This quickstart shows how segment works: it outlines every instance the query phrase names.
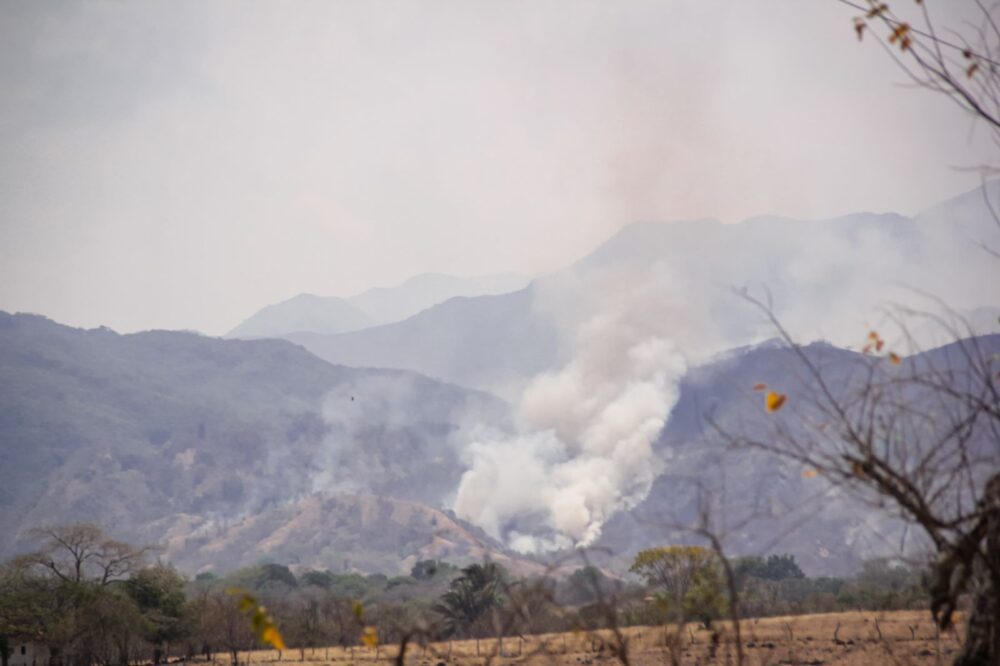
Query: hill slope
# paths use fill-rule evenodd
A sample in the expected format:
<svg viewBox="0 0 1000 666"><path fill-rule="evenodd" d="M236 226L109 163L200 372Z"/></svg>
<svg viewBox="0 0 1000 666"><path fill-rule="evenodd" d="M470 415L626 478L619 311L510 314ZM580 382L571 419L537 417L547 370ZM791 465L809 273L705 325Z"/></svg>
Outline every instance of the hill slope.
<svg viewBox="0 0 1000 666"><path fill-rule="evenodd" d="M119 335L107 329L81 330L58 325L39 316L0 314L0 458L5 462L0 494L0 557L8 555L21 545L11 536L36 525L87 520L99 522L121 538L134 539L141 527L177 514L194 515L206 520L225 521L281 506L317 491L365 492L439 505L453 489L462 470L453 445L466 419L502 425L507 407L495 398L399 371L362 370L333 366L285 341L224 341L185 333L159 332Z"/></svg>
<svg viewBox="0 0 1000 666"><path fill-rule="evenodd" d="M598 546L620 556L665 543L698 541L681 527L697 526L706 508L729 554L793 553L804 570L815 575L848 574L857 571L865 558L896 554L904 542L909 550L920 545L920 529L906 530L891 508L875 509L856 495L826 482L823 477L803 475L803 465L767 452L731 447L721 431L768 441L779 423L784 434L801 442L816 441L815 424L827 418L814 407L817 388L791 350L776 343L731 352L689 372L682 382L680 396L657 443L657 456L664 468L645 499L634 508L616 514L604 526ZM803 349L836 395L850 395L867 375L869 357L818 342ZM954 382L963 383L967 358L956 343L906 358L898 368L887 363L875 367L892 374L931 367L954 374ZM970 449L979 459L984 475L1000 465L996 436L986 424L970 433ZM760 381L787 394L789 402L780 414L770 415L762 407L762 395L751 390ZM969 339L969 348L978 348L984 359L1000 353L1000 334ZM931 394L924 411L929 414L946 407ZM908 443L910 456L919 457L921 443L914 439ZM914 407L922 399L917 391L909 395ZM936 441L928 435L922 445Z"/></svg>
<svg viewBox="0 0 1000 666"><path fill-rule="evenodd" d="M233 520L224 526L203 517L184 514L171 516L150 526L146 531L165 545L164 556L187 571L231 569L267 561L340 572L359 571L369 573L408 573L417 560L438 559L461 565L490 559L521 575L540 574L545 570L543 565L511 552L477 528L443 511L415 502L374 495L313 494L295 502Z"/></svg>

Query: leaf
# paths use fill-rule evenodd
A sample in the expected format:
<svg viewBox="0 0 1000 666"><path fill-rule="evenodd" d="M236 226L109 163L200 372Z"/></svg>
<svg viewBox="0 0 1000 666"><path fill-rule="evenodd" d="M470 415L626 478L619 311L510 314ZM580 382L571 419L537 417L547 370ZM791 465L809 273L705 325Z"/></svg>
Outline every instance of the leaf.
<svg viewBox="0 0 1000 666"><path fill-rule="evenodd" d="M900 41L902 50L906 50L910 45L910 41L908 34L910 30L910 26L906 23L899 23L894 29L889 38L889 43L891 44Z"/></svg>
<svg viewBox="0 0 1000 666"><path fill-rule="evenodd" d="M780 394L774 391L770 391L767 395L765 401L766 410L771 413L775 412L783 407L787 397L785 394Z"/></svg>
<svg viewBox="0 0 1000 666"><path fill-rule="evenodd" d="M805 478L814 478L819 475L819 471L815 469L807 469L802 472L802 476Z"/></svg>
<svg viewBox="0 0 1000 666"><path fill-rule="evenodd" d="M377 629L372 626L366 626L363 631L361 637L363 644L370 648L374 648L377 647L379 643Z"/></svg>
<svg viewBox="0 0 1000 666"><path fill-rule="evenodd" d="M867 18L873 18L881 15L888 10L888 5L883 3L872 8L867 14Z"/></svg>
<svg viewBox="0 0 1000 666"><path fill-rule="evenodd" d="M277 650L285 650L286 646L280 633L276 627L273 624L265 628L261 635L262 641L270 645Z"/></svg>
<svg viewBox="0 0 1000 666"><path fill-rule="evenodd" d="M863 353L870 353L873 349L876 351L881 351L885 343L876 331L871 331L866 338L871 341L862 348Z"/></svg>
<svg viewBox="0 0 1000 666"><path fill-rule="evenodd" d="M250 623L254 632L260 640L278 650L286 649L282 637L273 620L268 614L265 606L259 604L255 597L240 588L230 588L225 591L232 596L241 595L238 604L239 611L250 615Z"/></svg>
<svg viewBox="0 0 1000 666"><path fill-rule="evenodd" d="M895 365L899 365L903 359L899 355L891 351L888 356L889 361Z"/></svg>
<svg viewBox="0 0 1000 666"><path fill-rule="evenodd" d="M854 23L854 28L856 32L859 42L863 39L864 30L866 29L867 25L863 19L859 18L855 18Z"/></svg>
<svg viewBox="0 0 1000 666"><path fill-rule="evenodd" d="M971 78L979 68L979 65L976 61L967 68L966 72L967 78Z"/></svg>
<svg viewBox="0 0 1000 666"><path fill-rule="evenodd" d="M756 383L752 388L753 391L762 391L767 389L767 384L765 383Z"/></svg>

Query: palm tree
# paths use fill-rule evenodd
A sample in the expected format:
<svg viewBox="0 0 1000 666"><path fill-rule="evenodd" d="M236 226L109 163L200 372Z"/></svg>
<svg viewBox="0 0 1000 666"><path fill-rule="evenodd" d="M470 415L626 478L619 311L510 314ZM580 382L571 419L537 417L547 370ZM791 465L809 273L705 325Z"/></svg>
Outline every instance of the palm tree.
<svg viewBox="0 0 1000 666"><path fill-rule="evenodd" d="M503 569L491 561L483 564L474 564L462 569L461 574L450 583L449 588L433 609L444 618L448 635L467 634L476 622L500 602L500 593L504 575ZM479 651L479 645L477 636L477 656Z"/></svg>

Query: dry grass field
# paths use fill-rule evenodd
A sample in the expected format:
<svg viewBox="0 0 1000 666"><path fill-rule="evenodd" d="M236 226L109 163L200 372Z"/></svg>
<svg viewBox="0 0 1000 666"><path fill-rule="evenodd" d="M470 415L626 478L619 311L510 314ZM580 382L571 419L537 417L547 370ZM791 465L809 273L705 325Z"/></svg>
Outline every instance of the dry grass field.
<svg viewBox="0 0 1000 666"><path fill-rule="evenodd" d="M853 612L767 618L741 623L743 663L754 666L781 665L830 665L949 664L959 647L961 638L955 631L939 635L925 610L890 612ZM616 663L611 632L558 634L504 638L502 655L496 639L481 639L477 650L476 640L410 646L405 655L405 663L420 666L435 666L442 663L463 666L485 666L489 664L553 664L590 666ZM672 656L680 664L737 664L737 649L731 624L718 625L719 635L714 646L711 632L686 626L679 635L675 627L634 627L623 630L629 664L672 664ZM251 664L303 664L329 666L378 663L391 664L397 660L398 646L385 645L376 650L365 648L323 648L287 651L280 655L274 650L240 654L241 663L248 657ZM668 635L676 637L672 648L664 644ZM230 663L220 654L215 662L222 666Z"/></svg>

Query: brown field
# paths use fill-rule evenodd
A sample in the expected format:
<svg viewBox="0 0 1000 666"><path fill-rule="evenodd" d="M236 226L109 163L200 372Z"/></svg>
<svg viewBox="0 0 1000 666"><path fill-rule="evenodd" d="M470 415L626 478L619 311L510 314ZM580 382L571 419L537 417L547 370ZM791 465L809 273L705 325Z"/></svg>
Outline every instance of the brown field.
<svg viewBox="0 0 1000 666"><path fill-rule="evenodd" d="M752 666L779 665L850 665L927 664L950 663L960 645L960 636L954 631L938 635L927 611L898 611L894 612L852 612L766 618L742 622L741 628L744 663ZM480 639L478 657L476 640L459 641L409 646L404 662L418 666L435 666L440 663L466 666L515 663L577 665L614 664L617 660L609 646L614 642L611 632L602 631L504 638L501 657L497 639ZM672 649L679 664L737 664L737 651L732 624L719 624L719 638L712 657L712 633L701 628L687 627L678 636L676 627L633 627L623 630L628 648L628 664L671 664L671 649L664 645L667 634L678 637ZM347 663L367 664L395 662L399 646L385 645L376 650L368 648L322 648L286 651L280 655L275 651L240 652L240 662L249 657L250 664L302 664L338 666ZM215 662L221 666L229 663L224 655L218 655ZM840 627L835 643L834 633L839 623Z"/></svg>

